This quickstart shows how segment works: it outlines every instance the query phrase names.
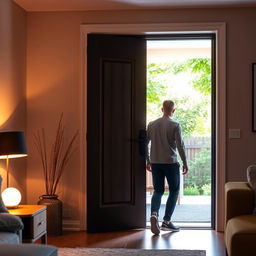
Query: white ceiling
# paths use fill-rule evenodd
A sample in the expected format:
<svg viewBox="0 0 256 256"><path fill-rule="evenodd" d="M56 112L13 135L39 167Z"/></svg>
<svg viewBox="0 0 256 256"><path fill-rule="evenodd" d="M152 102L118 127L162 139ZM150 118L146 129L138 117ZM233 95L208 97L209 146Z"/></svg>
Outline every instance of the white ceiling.
<svg viewBox="0 0 256 256"><path fill-rule="evenodd" d="M249 7L256 6L256 0L13 0L23 8L28 11L66 11L89 10L116 10L139 9L152 9L177 8L181 8L185 7L189 8L198 7Z"/></svg>

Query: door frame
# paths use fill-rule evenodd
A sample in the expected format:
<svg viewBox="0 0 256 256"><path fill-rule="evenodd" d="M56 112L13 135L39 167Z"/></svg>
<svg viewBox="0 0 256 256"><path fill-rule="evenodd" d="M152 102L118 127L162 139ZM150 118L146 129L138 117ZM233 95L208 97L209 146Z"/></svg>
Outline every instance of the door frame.
<svg viewBox="0 0 256 256"><path fill-rule="evenodd" d="M80 186L82 190L80 196L80 230L86 230L87 211L86 207L87 203L86 186L87 168L86 170L87 160L87 145L86 141L87 127L87 35L90 33L117 34L143 35L154 34L158 35L184 33L198 34L213 33L216 35L216 75L215 79L216 83L216 107L215 111L216 115L216 174L215 217L215 230L220 231L224 231L224 186L226 179L226 23L222 22L218 22L214 23L172 23L124 24L103 24L81 25L80 30L81 43L80 47L81 55L80 64L81 68L80 87L81 96L80 101L81 121L80 125L81 135L80 153L81 152L80 174L81 180Z"/></svg>

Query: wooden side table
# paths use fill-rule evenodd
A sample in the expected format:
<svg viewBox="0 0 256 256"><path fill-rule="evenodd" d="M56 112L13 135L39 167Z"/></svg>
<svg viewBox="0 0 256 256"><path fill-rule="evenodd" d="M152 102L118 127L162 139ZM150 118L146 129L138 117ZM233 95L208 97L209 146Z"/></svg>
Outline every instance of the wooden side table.
<svg viewBox="0 0 256 256"><path fill-rule="evenodd" d="M19 205L19 207L15 209L9 209L9 213L20 217L22 220L24 224L24 228L22 234L22 240L23 242L32 243L41 238L41 242L44 244L47 244L46 215L46 206L40 205Z"/></svg>

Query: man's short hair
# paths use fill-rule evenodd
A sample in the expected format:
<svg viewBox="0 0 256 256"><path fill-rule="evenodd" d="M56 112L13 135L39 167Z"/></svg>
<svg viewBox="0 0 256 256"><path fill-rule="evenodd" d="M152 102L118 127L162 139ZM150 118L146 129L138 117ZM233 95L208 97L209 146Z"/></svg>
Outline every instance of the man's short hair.
<svg viewBox="0 0 256 256"><path fill-rule="evenodd" d="M166 111L171 112L174 108L174 102L171 100L165 100L163 103L163 109Z"/></svg>

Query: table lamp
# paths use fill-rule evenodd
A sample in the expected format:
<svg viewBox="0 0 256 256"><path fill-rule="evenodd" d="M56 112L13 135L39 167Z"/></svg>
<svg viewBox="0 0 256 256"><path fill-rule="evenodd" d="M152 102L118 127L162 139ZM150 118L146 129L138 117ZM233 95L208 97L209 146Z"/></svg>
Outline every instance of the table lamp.
<svg viewBox="0 0 256 256"><path fill-rule="evenodd" d="M9 187L9 159L14 158L18 158L27 156L26 146L25 142L24 133L20 131L9 131L7 132L0 132L0 159L6 159L7 182L7 187L2 193L2 198L4 203L7 208L17 208L21 200L21 195L19 191L15 188L11 187Z"/></svg>

